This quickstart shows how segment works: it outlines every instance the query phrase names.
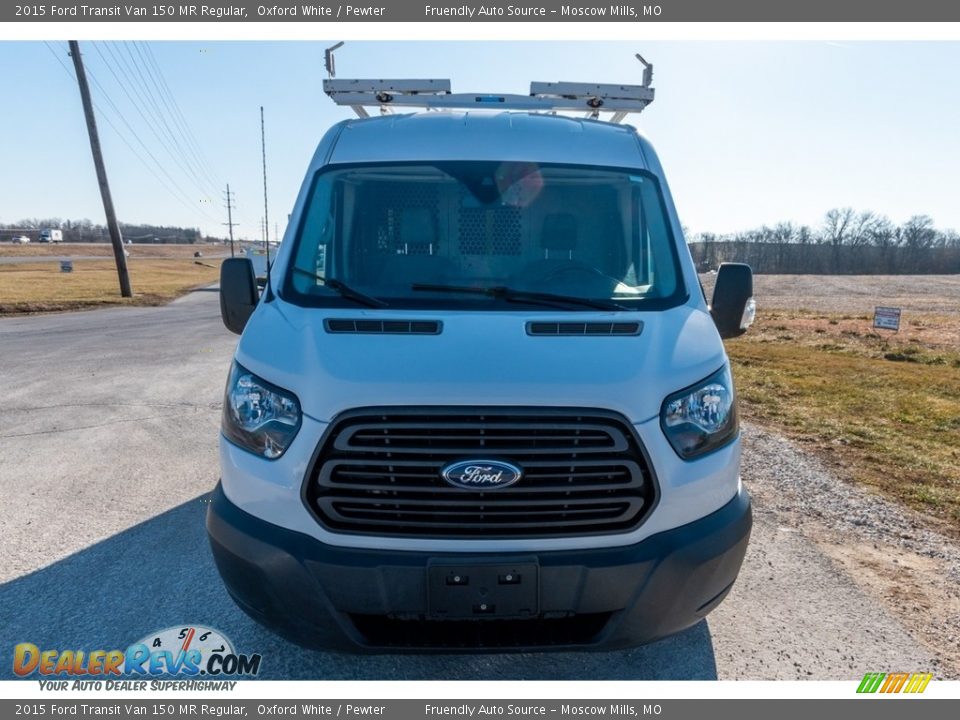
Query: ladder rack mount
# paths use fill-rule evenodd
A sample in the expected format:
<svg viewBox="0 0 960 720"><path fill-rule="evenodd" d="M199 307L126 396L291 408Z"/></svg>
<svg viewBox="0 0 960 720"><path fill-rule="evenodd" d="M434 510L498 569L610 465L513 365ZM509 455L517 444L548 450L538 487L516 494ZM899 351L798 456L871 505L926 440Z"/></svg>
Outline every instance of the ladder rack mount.
<svg viewBox="0 0 960 720"><path fill-rule="evenodd" d="M652 66L645 63L644 85L599 84L571 82L531 82L529 95L472 93L452 93L450 80L439 79L338 79L333 77L323 80L323 91L337 104L352 107L360 117L369 117L368 108L378 108L383 115L389 113L395 108L423 108L428 110L487 109L521 110L554 114L558 112L582 112L598 120L601 112L611 112L610 122L619 123L630 113L639 113L654 100L654 90L649 84L652 78Z"/></svg>

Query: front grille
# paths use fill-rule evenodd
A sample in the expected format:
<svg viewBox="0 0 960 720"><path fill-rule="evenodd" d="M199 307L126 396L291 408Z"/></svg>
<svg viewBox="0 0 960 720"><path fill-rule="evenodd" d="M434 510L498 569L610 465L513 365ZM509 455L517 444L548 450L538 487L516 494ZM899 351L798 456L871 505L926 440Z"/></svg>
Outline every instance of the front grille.
<svg viewBox="0 0 960 720"><path fill-rule="evenodd" d="M319 521L333 531L381 536L486 538L575 536L626 532L638 526L653 507L657 489L643 452L627 423L618 415L601 411L547 409L503 409L475 410L439 409L401 410L393 408L351 412L339 418L325 437L307 481L304 499ZM451 486L440 475L446 465L461 460L503 460L517 465L524 471L520 481L510 486L483 492Z"/></svg>

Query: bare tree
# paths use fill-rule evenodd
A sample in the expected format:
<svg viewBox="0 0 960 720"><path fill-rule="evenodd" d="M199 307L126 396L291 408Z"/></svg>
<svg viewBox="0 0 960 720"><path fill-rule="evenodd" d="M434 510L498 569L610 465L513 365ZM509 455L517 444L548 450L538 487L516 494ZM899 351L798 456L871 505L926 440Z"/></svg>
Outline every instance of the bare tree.
<svg viewBox="0 0 960 720"><path fill-rule="evenodd" d="M843 246L849 237L850 231L856 215L855 211L851 208L830 209L825 215L822 237L825 242L835 247Z"/></svg>
<svg viewBox="0 0 960 720"><path fill-rule="evenodd" d="M947 248L960 248L960 235L954 229L948 229L940 233L943 239L943 246Z"/></svg>
<svg viewBox="0 0 960 720"><path fill-rule="evenodd" d="M876 227L882 223L881 217L870 211L863 211L851 221L848 244L854 247L859 247L871 244L873 240L873 233Z"/></svg>
<svg viewBox="0 0 960 720"><path fill-rule="evenodd" d="M902 227L902 232L903 244L907 247L914 250L921 249L925 249L931 247L936 239L937 233L934 227L934 222L929 216L923 215L917 215L910 218Z"/></svg>

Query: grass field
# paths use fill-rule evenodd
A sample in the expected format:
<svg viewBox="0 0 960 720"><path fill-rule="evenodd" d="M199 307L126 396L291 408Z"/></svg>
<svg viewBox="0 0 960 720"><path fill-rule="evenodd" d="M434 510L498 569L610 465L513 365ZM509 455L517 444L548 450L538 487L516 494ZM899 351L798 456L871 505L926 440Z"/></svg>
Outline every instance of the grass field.
<svg viewBox="0 0 960 720"><path fill-rule="evenodd" d="M0 264L0 315L84 309L114 305L158 305L184 294L194 288L216 282L219 276L219 260L169 259L155 259L139 261L133 256L128 263L134 297L129 299L120 297L116 268L112 260L75 260L73 273L61 273L59 263L45 262L14 264Z"/></svg>
<svg viewBox="0 0 960 720"><path fill-rule="evenodd" d="M748 419L784 432L843 470L846 476L944 521L955 534L960 534L960 277L838 278L775 276L758 276L755 291L760 308L756 325L744 336L727 342L740 395L742 414ZM905 308L900 333L872 329L872 306L893 305Z"/></svg>
<svg viewBox="0 0 960 720"><path fill-rule="evenodd" d="M68 243L54 244L33 242L24 245L5 243L0 243L0 257L95 257L113 258L113 249L111 243ZM229 254L229 246L211 245L165 244L134 244L124 246L133 258L192 258L196 251L200 251L206 256Z"/></svg>

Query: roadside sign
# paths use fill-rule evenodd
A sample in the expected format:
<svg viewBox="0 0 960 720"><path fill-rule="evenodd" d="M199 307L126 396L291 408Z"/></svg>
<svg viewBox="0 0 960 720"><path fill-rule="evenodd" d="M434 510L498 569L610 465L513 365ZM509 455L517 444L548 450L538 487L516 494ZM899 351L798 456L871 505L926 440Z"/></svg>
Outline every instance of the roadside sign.
<svg viewBox="0 0 960 720"><path fill-rule="evenodd" d="M73 266L72 261L68 260L63 260L65 261L60 261L60 269L61 273L69 273L73 271Z"/></svg>
<svg viewBox="0 0 960 720"><path fill-rule="evenodd" d="M885 307L877 306L875 309L873 328L888 329L898 331L899 329L901 314L901 308L891 307Z"/></svg>

